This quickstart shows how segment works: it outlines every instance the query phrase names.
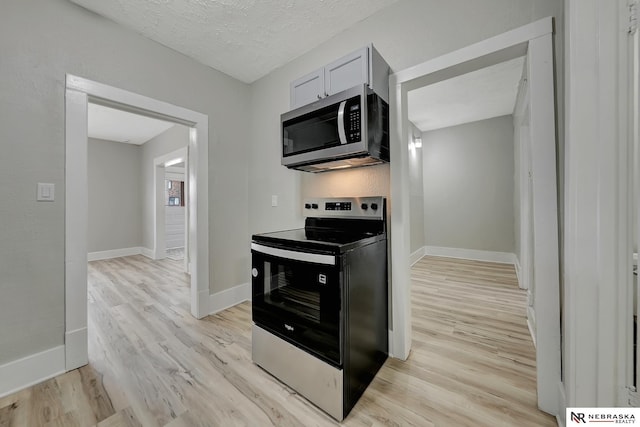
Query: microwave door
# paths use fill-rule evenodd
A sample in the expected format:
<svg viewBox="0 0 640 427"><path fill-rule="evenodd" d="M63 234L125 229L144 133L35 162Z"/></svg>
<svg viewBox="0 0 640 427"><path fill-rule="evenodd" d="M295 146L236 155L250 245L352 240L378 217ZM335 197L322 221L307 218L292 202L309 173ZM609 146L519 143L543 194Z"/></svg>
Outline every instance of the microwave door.
<svg viewBox="0 0 640 427"><path fill-rule="evenodd" d="M346 90L317 102L283 114L281 118L282 156L282 164L288 167L295 167L299 165L316 164L367 154L366 124L367 120L366 113L367 109L366 105L365 86Z"/></svg>

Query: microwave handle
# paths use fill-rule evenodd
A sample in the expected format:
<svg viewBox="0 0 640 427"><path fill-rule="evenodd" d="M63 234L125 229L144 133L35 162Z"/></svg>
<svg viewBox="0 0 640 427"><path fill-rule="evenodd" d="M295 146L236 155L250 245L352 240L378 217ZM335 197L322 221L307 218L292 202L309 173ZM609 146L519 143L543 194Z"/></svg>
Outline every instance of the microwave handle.
<svg viewBox="0 0 640 427"><path fill-rule="evenodd" d="M346 105L346 101L342 101L339 106L337 118L338 122L338 130L339 138L341 145L347 144L347 139L345 131L344 114L345 109Z"/></svg>

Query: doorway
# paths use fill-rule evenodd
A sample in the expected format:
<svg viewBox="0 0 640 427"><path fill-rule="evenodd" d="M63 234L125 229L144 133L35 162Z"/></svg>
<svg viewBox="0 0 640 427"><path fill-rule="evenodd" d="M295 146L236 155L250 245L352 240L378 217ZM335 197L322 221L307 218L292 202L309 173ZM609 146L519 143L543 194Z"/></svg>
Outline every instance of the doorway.
<svg viewBox="0 0 640 427"><path fill-rule="evenodd" d="M65 187L65 366L68 371L84 365L88 362L87 309L87 224L88 220L87 203L87 115L89 101L96 103L146 115L189 126L189 159L188 166L190 207L188 216L189 226L189 244L191 256L191 314L200 319L208 314L209 284L209 272L208 257L209 243L208 224L209 220L208 201L208 117L203 114L137 94L72 75L67 75L65 97L66 112L65 123L65 144L66 150Z"/></svg>
<svg viewBox="0 0 640 427"><path fill-rule="evenodd" d="M155 187L154 210L154 259L162 259L166 257L183 262L183 269L185 273L190 274L189 265L189 222L187 221L190 204L188 194L189 186L188 173L188 149L186 147L165 154L154 159L154 183Z"/></svg>
<svg viewBox="0 0 640 427"><path fill-rule="evenodd" d="M558 236L554 88L553 69L552 18L546 18L397 73L390 77L390 128L395 130L391 135L391 202L392 214L391 218L392 329L391 351L394 356L405 359L409 356L411 345L411 288L409 263L410 257L409 173L408 124L408 93L415 89L521 56L526 56L529 74L531 154L533 175L534 275L536 281L535 308L541 315L537 318L536 343L538 407L554 415L558 413L561 356L560 351L560 326Z"/></svg>

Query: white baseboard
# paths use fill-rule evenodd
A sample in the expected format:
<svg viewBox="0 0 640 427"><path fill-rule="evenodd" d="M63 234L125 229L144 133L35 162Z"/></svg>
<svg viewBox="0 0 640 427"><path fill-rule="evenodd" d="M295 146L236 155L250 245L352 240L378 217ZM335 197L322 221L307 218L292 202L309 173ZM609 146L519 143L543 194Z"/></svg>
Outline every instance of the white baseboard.
<svg viewBox="0 0 640 427"><path fill-rule="evenodd" d="M87 326L73 331L69 331L65 333L65 366L67 371L75 369L88 364L88 349L87 345L88 341L88 331Z"/></svg>
<svg viewBox="0 0 640 427"><path fill-rule="evenodd" d="M510 264L515 264L516 258L515 254L511 253L468 249L455 248L432 246L425 246L425 255L437 256L472 260Z"/></svg>
<svg viewBox="0 0 640 427"><path fill-rule="evenodd" d="M210 314L214 314L238 304L251 299L251 283L247 283L210 295L209 298L209 310Z"/></svg>
<svg viewBox="0 0 640 427"><path fill-rule="evenodd" d="M517 278L519 288L524 290L523 285L521 278L521 268L520 263L518 258L514 253L514 266Z"/></svg>
<svg viewBox="0 0 640 427"><path fill-rule="evenodd" d="M61 374L65 372L65 347L63 345L16 360L0 366L0 398L36 384Z"/></svg>
<svg viewBox="0 0 640 427"><path fill-rule="evenodd" d="M150 259L154 259L154 251L151 249L145 247L141 247L141 255L142 255Z"/></svg>
<svg viewBox="0 0 640 427"><path fill-rule="evenodd" d="M536 327L535 312L532 306L527 306L527 323L529 331L535 348L536 346L536 332L535 334Z"/></svg>
<svg viewBox="0 0 640 427"><path fill-rule="evenodd" d="M410 266L412 266L422 258L425 254L425 247L421 247L410 255Z"/></svg>
<svg viewBox="0 0 640 427"><path fill-rule="evenodd" d="M109 259L127 256L137 255L142 254L143 248L139 247L132 247L128 248L124 248L111 250L92 252L88 253L88 261L92 261Z"/></svg>

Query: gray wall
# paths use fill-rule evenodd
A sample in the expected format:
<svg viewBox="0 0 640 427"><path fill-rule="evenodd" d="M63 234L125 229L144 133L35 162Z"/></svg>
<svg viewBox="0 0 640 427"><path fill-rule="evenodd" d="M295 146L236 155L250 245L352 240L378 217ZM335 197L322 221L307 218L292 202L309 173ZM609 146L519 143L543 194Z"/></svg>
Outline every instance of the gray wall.
<svg viewBox="0 0 640 427"><path fill-rule="evenodd" d="M176 125L142 145L141 167L142 171L142 187L143 207L142 211L143 223L142 242L144 247L151 250L154 248L154 214L155 210L154 197L155 192L154 171L154 159L187 146L189 142L189 128L182 125Z"/></svg>
<svg viewBox="0 0 640 427"><path fill-rule="evenodd" d="M88 252L100 251L136 247L142 247L152 250L154 246L154 183L153 178L155 158L187 146L189 139L189 128L181 125L176 125L140 146L89 138L88 152L89 208Z"/></svg>
<svg viewBox="0 0 640 427"><path fill-rule="evenodd" d="M142 201L141 196L140 170L141 152L141 146L89 138L88 145L88 231L87 236L88 252L93 252L127 248L141 246Z"/></svg>
<svg viewBox="0 0 640 427"><path fill-rule="evenodd" d="M247 123L251 123L250 87L240 82L64 0L1 0L0 11L0 139L4 147L0 159L0 181L13 184L3 188L1 197L11 202L2 204L0 216L9 227L0 227L0 289L0 364L64 344L64 173L65 169L64 110L65 74L69 73L151 97L206 114L209 118L210 260L210 291L217 292L248 281L249 262L247 141L249 134ZM36 182L50 182L56 184L56 201L44 203L35 201Z"/></svg>
<svg viewBox="0 0 640 427"><path fill-rule="evenodd" d="M409 151L409 165L410 169L409 173L410 197L410 220L411 224L410 245L410 251L413 253L425 246L424 213L424 196L423 173L423 157L421 148L416 148ZM416 126L411 123L409 128L407 145L412 141L413 137L421 137L422 133Z"/></svg>
<svg viewBox="0 0 640 427"><path fill-rule="evenodd" d="M514 253L514 153L512 116L510 115L423 133L425 240L427 246L434 246Z"/></svg>
<svg viewBox="0 0 640 427"><path fill-rule="evenodd" d="M289 82L318 68L372 41L394 71L398 71L547 16L562 17L563 5L559 0L487 0L483 2L422 0L402 0L390 7L382 10L341 33L332 39L252 84L252 116L249 179L249 193L250 207L249 226L251 232L261 232L302 226L301 198L311 196L374 194L389 195L389 165L369 167L354 171L338 171L316 174L286 170L280 163L279 115L289 110ZM562 77L562 42L556 43L557 75ZM279 195L279 207L271 207L271 195ZM556 23L556 32L562 35L562 20ZM562 94L562 85L560 80L558 93ZM559 109L563 104L559 98Z"/></svg>

